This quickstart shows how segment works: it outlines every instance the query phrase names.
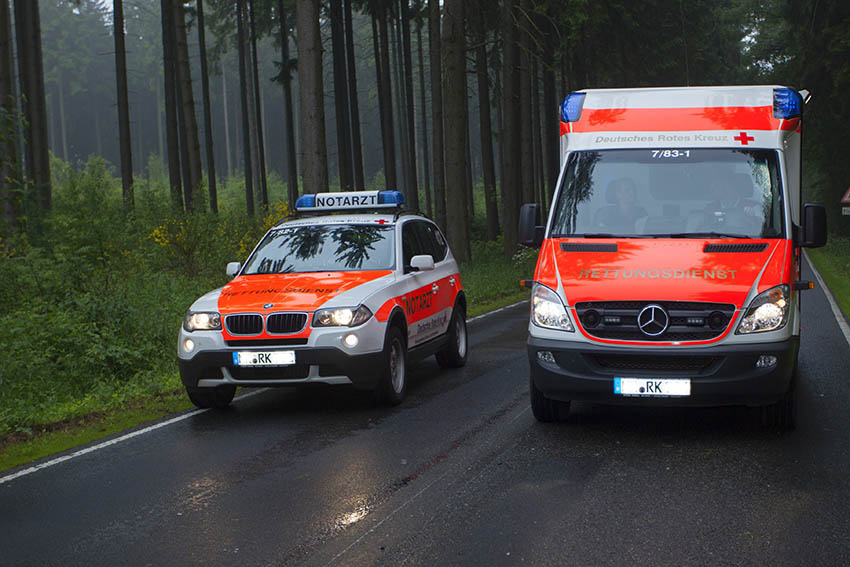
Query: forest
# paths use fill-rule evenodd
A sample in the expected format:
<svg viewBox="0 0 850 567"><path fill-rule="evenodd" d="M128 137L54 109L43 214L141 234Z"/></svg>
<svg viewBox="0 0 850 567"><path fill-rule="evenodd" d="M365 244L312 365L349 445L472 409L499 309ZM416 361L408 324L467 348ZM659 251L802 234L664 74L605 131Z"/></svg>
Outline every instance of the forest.
<svg viewBox="0 0 850 567"><path fill-rule="evenodd" d="M262 232L286 214L296 196L305 192L398 188L410 207L433 217L444 230L473 287L487 300L516 296L499 288L499 273L511 287L533 268L534 256L517 248L518 207L527 202L549 203L558 171L559 105L568 92L584 88L740 84L777 84L808 89L814 96L805 109L804 200L826 204L833 232L847 232L837 204L850 184L850 162L840 124L850 113L850 2L835 0L321 0L0 0L0 323L5 327L5 363L0 371L0 435L22 431L177 388L172 345L177 326L192 297L224 281L224 263L244 257Z"/></svg>

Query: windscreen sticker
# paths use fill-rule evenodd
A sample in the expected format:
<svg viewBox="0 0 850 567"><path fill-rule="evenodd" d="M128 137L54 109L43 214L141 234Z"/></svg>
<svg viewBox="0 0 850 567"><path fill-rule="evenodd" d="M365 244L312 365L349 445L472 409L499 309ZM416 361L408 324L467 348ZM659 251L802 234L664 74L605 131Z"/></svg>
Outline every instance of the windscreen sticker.
<svg viewBox="0 0 850 567"><path fill-rule="evenodd" d="M270 288L268 289L258 289L235 291L223 290L220 295L227 297L231 297L251 295L266 295L271 294L294 293L321 294L331 293L339 291L339 288Z"/></svg>

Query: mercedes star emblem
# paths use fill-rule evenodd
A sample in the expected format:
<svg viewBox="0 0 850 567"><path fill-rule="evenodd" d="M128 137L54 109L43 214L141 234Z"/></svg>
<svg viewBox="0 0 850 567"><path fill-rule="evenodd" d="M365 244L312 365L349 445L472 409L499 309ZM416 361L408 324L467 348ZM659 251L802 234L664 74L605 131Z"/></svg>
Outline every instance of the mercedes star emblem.
<svg viewBox="0 0 850 567"><path fill-rule="evenodd" d="M661 335L667 328L669 324L669 316L665 310L660 306L655 304L651 304L644 307L640 312L637 319L638 327L645 335L653 337Z"/></svg>

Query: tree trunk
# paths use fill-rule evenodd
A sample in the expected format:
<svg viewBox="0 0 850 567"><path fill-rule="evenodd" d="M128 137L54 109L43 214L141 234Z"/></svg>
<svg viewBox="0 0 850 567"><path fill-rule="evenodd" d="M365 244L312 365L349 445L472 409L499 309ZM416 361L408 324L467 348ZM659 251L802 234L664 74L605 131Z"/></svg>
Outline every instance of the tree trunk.
<svg viewBox="0 0 850 567"><path fill-rule="evenodd" d="M254 204L250 130L249 126L248 89L248 84L246 68L246 57L244 23L244 10L243 6L244 0L237 0L236 8L237 12L237 33L239 68L243 142L245 189L247 214L253 216L255 212Z"/></svg>
<svg viewBox="0 0 850 567"><path fill-rule="evenodd" d="M300 126L302 145L302 163L304 186L308 192L328 192L327 154L325 142L324 97L322 69L322 46L319 25L320 8L318 0L302 0L296 3L296 17L300 102L301 115Z"/></svg>
<svg viewBox="0 0 850 567"><path fill-rule="evenodd" d="M557 96L555 90L555 82L554 35L551 25L547 29L544 46L542 67L543 77L543 101L542 106L543 128L542 126L545 191L549 199L553 195L559 170L559 120L557 110Z"/></svg>
<svg viewBox="0 0 850 567"><path fill-rule="evenodd" d="M351 158L352 153L349 116L349 97L346 66L345 41L343 19L343 8L340 0L331 1L329 10L331 33L335 115L336 121L336 135L338 151L338 162L339 186L342 191L350 191L353 187L353 180Z"/></svg>
<svg viewBox="0 0 850 567"><path fill-rule="evenodd" d="M176 68L172 19L173 15L172 4L174 0L161 0L161 7L164 77L165 118L167 147L167 158L172 206L174 211L183 211L183 200L180 168L181 164L179 149L178 114L176 94L177 90ZM99 112L95 115L99 119Z"/></svg>
<svg viewBox="0 0 850 567"><path fill-rule="evenodd" d="M15 136L17 128L17 107L13 89L14 75L12 52L11 14L8 0L0 0L0 72L0 215L0 237L3 237L3 247L8 249L10 235L17 229L20 215L20 192L22 188L22 182Z"/></svg>
<svg viewBox="0 0 850 567"><path fill-rule="evenodd" d="M365 189L365 182L363 166L362 141L359 112L359 106L356 73L356 63L355 58L353 25L351 0L344 0L345 22L345 36L348 74L349 103L352 139L353 161L352 166L355 189L361 191Z"/></svg>
<svg viewBox="0 0 850 567"><path fill-rule="evenodd" d="M516 250L518 235L518 218L521 183L520 163L518 158L521 154L520 139L519 84L519 48L516 21L518 17L517 0L505 0L502 11L503 62L502 101L502 129L501 138L502 154L501 165L502 173L501 177L503 236L504 255L506 259L510 259Z"/></svg>
<svg viewBox="0 0 850 567"><path fill-rule="evenodd" d="M125 39L123 5L123 0L113 0L113 32L115 52L119 138L121 161L122 190L124 209L125 214L132 214L134 210L133 175L131 139L126 62Z"/></svg>
<svg viewBox="0 0 850 567"><path fill-rule="evenodd" d="M163 107L163 99L161 90L162 86L158 81L156 84L156 114L157 132L158 154L160 159L164 164L166 157L165 153L164 132L162 127L164 110Z"/></svg>
<svg viewBox="0 0 850 567"><path fill-rule="evenodd" d="M405 195L408 203L411 197L408 192L410 177L407 128L403 80L401 35L398 29L400 23L393 21L390 25L391 44L393 45L392 54L392 68L395 73L395 87L394 92L398 123L393 128L399 132L398 143L398 153L401 169L400 188Z"/></svg>
<svg viewBox="0 0 850 567"><path fill-rule="evenodd" d="M205 143L207 163L207 170L210 210L214 213L218 213L216 178L210 100L209 76L205 41L205 30L203 0L197 0L197 19L201 69Z"/></svg>
<svg viewBox="0 0 850 567"><path fill-rule="evenodd" d="M382 56L380 48L379 30L377 22L377 11L375 8L371 15L373 45L378 99L378 109L380 124L385 183L389 172L389 151L387 145L388 134L387 128L392 127L386 123L386 119L383 82L382 69Z"/></svg>
<svg viewBox="0 0 850 567"><path fill-rule="evenodd" d="M411 49L409 0L400 0L399 4L401 15L401 36L402 44L404 85L406 104L406 119L408 178L406 185L411 208L416 211L420 210L417 176L417 171L414 98L413 91L413 67Z"/></svg>
<svg viewBox="0 0 850 567"><path fill-rule="evenodd" d="M293 109L289 44L289 28L287 24L283 0L279 0L278 6L281 40L281 47L282 69L284 100L285 163L287 174L287 184L289 203L289 207L294 210L294 206L298 196L298 182L295 143L295 125L293 119Z"/></svg>
<svg viewBox="0 0 850 567"><path fill-rule="evenodd" d="M482 174L484 186L487 229L487 240L495 240L499 231L498 206L496 195L495 169L493 156L492 131L490 108L489 85L486 48L486 34L482 14L482 8L479 3L477 14L473 16L475 28L475 36L476 46L475 53L478 94L479 117L482 163Z"/></svg>
<svg viewBox="0 0 850 567"><path fill-rule="evenodd" d="M425 210L427 216L431 217L433 213L433 208L431 192L431 178L429 169L430 165L429 152L429 144L427 126L428 119L427 114L425 78L425 69L422 44L422 34L421 32L423 23L420 19L417 26L417 41L420 95L420 113L422 137L422 149L423 155L422 164L425 198L426 205ZM416 0L416 8L418 13L421 9L420 4L420 0Z"/></svg>
<svg viewBox="0 0 850 567"><path fill-rule="evenodd" d="M388 188L398 189L396 166L394 126L393 117L392 84L390 69L390 61L388 27L387 22L388 16L385 7L381 6L378 12L377 19L380 33L379 37L381 54L380 59L381 90L383 102L380 103L382 115L382 122L385 126L383 142L386 154L385 163L385 175Z"/></svg>
<svg viewBox="0 0 850 567"><path fill-rule="evenodd" d="M447 229L445 183L446 183L443 146L444 138L442 93L442 65L440 19L440 0L429 0L429 52L432 102L433 148L434 210L436 223L445 231Z"/></svg>
<svg viewBox="0 0 850 567"><path fill-rule="evenodd" d="M175 28L176 40L175 44L177 57L177 71L183 116L181 124L186 145L186 153L188 160L188 169L189 177L187 182L189 187L183 187L187 198L186 209L189 213L194 212L196 205L196 199L201 182L201 169L200 146L193 93L192 89L187 35L185 20L185 10L181 1L174 3Z"/></svg>
<svg viewBox="0 0 850 567"><path fill-rule="evenodd" d="M546 205L545 183L544 178L543 153L540 118L541 120L539 87L538 78L538 64L536 58L532 66L532 89L531 93L532 113L532 152L534 164L534 171L536 202L539 203L541 208L545 209Z"/></svg>
<svg viewBox="0 0 850 567"><path fill-rule="evenodd" d="M521 174L521 204L535 202L536 196L534 189L534 168L532 152L532 134L531 125L532 121L531 102L531 37L528 31L529 23L526 17L522 18L518 28L520 48L519 89L519 102L520 120L519 125L520 149L519 153ZM521 13L525 14L529 13L530 0L521 0Z"/></svg>
<svg viewBox="0 0 850 567"><path fill-rule="evenodd" d="M444 4L445 10L445 25L443 31L443 40L445 56L445 75L444 90L446 123L453 125L445 132L445 175L448 182L447 201L447 234L450 245L456 259L461 262L470 260L467 201L467 181L466 158L468 150L467 141L466 88L465 73L466 69L464 23L464 0L446 0Z"/></svg>
<svg viewBox="0 0 850 567"><path fill-rule="evenodd" d="M226 72L224 66L220 65L222 89L223 111L224 115L225 145L225 150L227 173L228 178L232 177L233 173L232 155L230 131L227 90Z"/></svg>
<svg viewBox="0 0 850 567"><path fill-rule="evenodd" d="M258 177L261 203L266 210L269 204L266 173L265 150L261 101L261 92L258 74L258 65L254 0L249 0L250 18L250 27L251 57L253 82L254 102L257 152Z"/></svg>
<svg viewBox="0 0 850 567"><path fill-rule="evenodd" d="M28 178L34 187L39 213L47 212L51 207L51 192L46 110L39 10L38 2L25 2L17 1L15 5L15 17L16 37L18 45L18 62L23 113L24 120L25 150L24 163Z"/></svg>
<svg viewBox="0 0 850 567"><path fill-rule="evenodd" d="M59 110L60 133L62 145L62 152L63 158L67 163L69 160L69 156L67 140L67 132L66 117L64 103L64 83L63 76L64 74L60 68L58 75L57 94Z"/></svg>

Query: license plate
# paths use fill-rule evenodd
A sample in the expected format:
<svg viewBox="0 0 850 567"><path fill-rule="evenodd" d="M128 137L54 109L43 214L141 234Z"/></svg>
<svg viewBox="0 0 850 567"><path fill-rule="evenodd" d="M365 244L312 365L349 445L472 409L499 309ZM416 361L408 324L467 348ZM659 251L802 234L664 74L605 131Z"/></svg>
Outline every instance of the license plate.
<svg viewBox="0 0 850 567"><path fill-rule="evenodd" d="M618 395L629 396L662 397L676 397L689 396L691 392L690 383L690 379L665 379L643 378L620 378L618 377L614 379L614 393Z"/></svg>
<svg viewBox="0 0 850 567"><path fill-rule="evenodd" d="M233 352L233 365L238 366L286 366L295 364L295 351L279 351L263 352L245 351Z"/></svg>

